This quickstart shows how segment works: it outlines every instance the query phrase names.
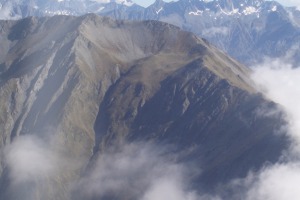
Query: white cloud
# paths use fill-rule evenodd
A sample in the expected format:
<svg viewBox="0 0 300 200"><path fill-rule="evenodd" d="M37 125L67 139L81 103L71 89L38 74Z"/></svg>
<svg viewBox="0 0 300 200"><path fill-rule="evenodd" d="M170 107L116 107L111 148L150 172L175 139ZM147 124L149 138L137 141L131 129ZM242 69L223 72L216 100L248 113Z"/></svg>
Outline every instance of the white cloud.
<svg viewBox="0 0 300 200"><path fill-rule="evenodd" d="M290 64L287 63L287 59L266 59L264 64L256 67L254 71L253 78L260 88L266 95L268 98L277 103L283 108L286 113L289 124L289 128L288 132L297 147L300 143L300 109L299 105L300 97L300 92L299 88L300 80L300 68L295 68Z"/></svg>
<svg viewBox="0 0 300 200"><path fill-rule="evenodd" d="M181 180L175 180L179 178L180 177L173 176L169 177L163 177L156 180L152 183L151 187L147 190L145 194L141 200L164 200L168 199L177 200L195 200L197 199L197 195L195 193L191 192L184 192L182 189Z"/></svg>
<svg viewBox="0 0 300 200"><path fill-rule="evenodd" d="M150 200L163 200L167 199L178 200L201 200L205 198L196 194L195 190L190 188L191 180L187 177L194 177L198 174L198 170L193 169L193 167L177 163L172 161L174 157L164 149L161 147L145 143L135 144L131 143L116 147L113 150L100 154L92 170L90 170L88 174L82 178L76 186L74 191L79 191L80 195L74 195L79 199L90 199L95 198L100 199L103 197L108 197L116 195L120 198L125 196L129 199ZM205 196L206 200L213 200L213 197Z"/></svg>
<svg viewBox="0 0 300 200"><path fill-rule="evenodd" d="M298 200L300 197L299 183L300 181L300 163L288 163L286 164L277 164L268 168L263 170L259 175L258 180L253 184L251 188L248 192L246 196L246 200L287 200L285 199L292 200Z"/></svg>
<svg viewBox="0 0 300 200"><path fill-rule="evenodd" d="M56 159L52 152L46 148L46 144L37 138L33 136L23 136L15 139L12 144L6 147L5 151L6 159L6 163L10 171L9 175L11 180L13 184L17 184L33 180L45 179L46 178L53 175L55 171L55 167L54 163L56 163Z"/></svg>
<svg viewBox="0 0 300 200"><path fill-rule="evenodd" d="M242 184L246 189L243 199L250 200L296 200L300 199L300 192L299 188L300 178L300 108L299 104L300 100L300 91L299 87L300 83L300 65L298 68L294 66L292 58L297 49L293 48L285 57L278 59L265 59L264 63L254 67L253 80L257 83L258 87L266 96L266 97L280 105L286 114L286 119L288 123L286 130L287 135L291 138L292 143L290 148L282 156L281 162L266 167L256 174L251 173L247 178L242 181Z"/></svg>
<svg viewBox="0 0 300 200"><path fill-rule="evenodd" d="M7 177L7 189L3 192L10 197L7 199L15 199L15 195L22 196L22 199L48 199L57 195L69 194L68 188L72 177L66 178L71 174L78 170L82 161L80 157L75 158L71 156L67 156L64 152L58 145L58 137L48 131L42 135L47 138L41 138L36 135L28 135L15 137L13 142L5 147L3 153L4 151L6 173L3 175ZM63 184L64 188L61 188Z"/></svg>
<svg viewBox="0 0 300 200"><path fill-rule="evenodd" d="M229 28L225 27L214 27L210 28L203 30L202 35L205 36L217 35L218 34L223 35L227 35L229 32Z"/></svg>

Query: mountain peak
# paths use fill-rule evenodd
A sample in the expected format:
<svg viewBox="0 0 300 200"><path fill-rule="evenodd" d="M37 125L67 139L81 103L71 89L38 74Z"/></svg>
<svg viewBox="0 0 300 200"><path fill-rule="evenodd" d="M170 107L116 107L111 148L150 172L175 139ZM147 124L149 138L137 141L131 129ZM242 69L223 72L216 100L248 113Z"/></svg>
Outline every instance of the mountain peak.
<svg viewBox="0 0 300 200"><path fill-rule="evenodd" d="M152 5L156 6L154 7L159 7L164 5L166 3L162 0L155 0L155 1Z"/></svg>
<svg viewBox="0 0 300 200"><path fill-rule="evenodd" d="M116 3L121 4L127 6L132 6L134 4L132 0L115 0Z"/></svg>
<svg viewBox="0 0 300 200"><path fill-rule="evenodd" d="M131 6L135 3L131 0L90 0L90 1L102 4L115 3L124 5L129 6ZM64 0L60 0L58 1L62 1Z"/></svg>
<svg viewBox="0 0 300 200"><path fill-rule="evenodd" d="M90 14L81 17L61 16L38 18L28 18L18 21L0 21L1 32L0 71L0 139L7 138L0 145L1 153L9 152L12 162L6 163L6 157L1 157L0 168L0 199L10 200L23 199L36 200L40 199L81 200L104 199L141 199L148 190L152 190L152 181L144 182L148 169L144 172L139 170L147 166L157 166L142 162L141 167L136 168L136 163L148 158L142 151L143 159L128 159L130 176L116 168L110 178L99 164L103 151L119 164L119 158L123 161L123 155L116 157L110 153L116 146L117 154L121 149L117 145L124 141L136 142L143 145L143 142L171 147L162 151L155 146L154 152L161 154L168 154L161 167L168 170L182 166L176 164L166 168L165 160L177 160L192 163L193 179L198 186L211 191L222 184L245 176L249 170L258 169L268 162L276 162L284 149L285 141L281 140L281 134L272 134L283 126L278 115L257 115L258 108L265 108L273 106L259 95L250 93L253 85L248 83L249 70L212 46L207 42L170 24L156 21L122 21ZM52 170L39 170L35 174L35 167L31 170L15 170L15 166L21 163L20 169L28 166L17 159L12 148L18 148L19 160L24 160L24 151L40 153L30 157L37 163L36 157L52 161L42 163ZM119 180L124 180L116 190L114 185L98 194L98 189L107 181L116 180L115 172ZM34 140L25 146L15 142L26 138L26 136L35 136L42 141ZM86 180L85 175L94 175L93 169L100 169L101 179L93 177L85 184L80 180ZM199 175L193 166L203 166ZM165 172L157 174L157 169L154 174L154 178ZM94 187L96 178L100 186ZM109 167L117 165L103 163ZM254 156L258 152L263 156ZM34 143L38 148L32 149ZM162 158L150 156L157 160ZM73 186L77 181L81 184ZM39 150L45 146L46 150Z"/></svg>
<svg viewBox="0 0 300 200"><path fill-rule="evenodd" d="M215 1L220 3L219 4L223 9L232 10L243 7L260 7L263 2L266 2L263 0L217 0Z"/></svg>

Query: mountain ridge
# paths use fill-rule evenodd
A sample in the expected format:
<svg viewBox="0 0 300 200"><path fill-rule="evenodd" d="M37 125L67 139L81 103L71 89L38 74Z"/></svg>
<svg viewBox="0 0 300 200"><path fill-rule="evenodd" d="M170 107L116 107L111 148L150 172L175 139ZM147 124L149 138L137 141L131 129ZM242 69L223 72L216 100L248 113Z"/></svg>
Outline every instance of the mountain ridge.
<svg viewBox="0 0 300 200"><path fill-rule="evenodd" d="M257 115L257 109L274 109L277 105L267 101L257 92L250 79L250 70L211 45L207 41L167 23L149 20L140 22L119 20L90 14L83 16L31 17L16 21L0 21L0 36L2 41L0 59L0 125L0 148L4 149L25 136L34 136L43 141L65 160L62 165L59 161L55 173L39 177L31 176L16 186L12 174L15 168L6 163L5 157L1 157L0 199L70 199L72 195L68 189L95 165L97 161L113 144L118 145L123 142L152 142L164 146L171 145L179 161L194 162L198 167L201 163L202 174L194 177L196 186L203 186L203 190L214 191L219 184L224 184L235 178L245 177L250 169L258 170L267 162L276 162L288 143L284 135L274 135L274 130L278 130L284 122L282 115L272 116ZM112 194L108 190L105 197L123 198L116 193ZM262 156L256 157L258 150ZM83 194L83 198L90 199Z"/></svg>
<svg viewBox="0 0 300 200"><path fill-rule="evenodd" d="M102 3L91 1L82 1L65 3L61 2L51 2L56 5L51 7L49 1L47 5L39 3L44 6L34 6L40 1L34 0L30 4L25 6L20 2L14 2L2 0L0 2L2 6L0 10L0 18L4 19L11 18L15 19L30 16L76 15L80 15L88 13L95 13L99 15L108 16L115 19L138 20L158 20L172 24L206 39L210 42L247 66L251 66L261 62L266 57L284 57L290 50L295 48L298 44L300 32L300 11L295 8L285 7L275 1L246 1L242 0L228 1L188 1L182 0L175 2L168 2L158 1L146 8L144 8L135 4L128 6L119 2ZM296 63L299 62L298 56L300 52L298 48L292 58Z"/></svg>

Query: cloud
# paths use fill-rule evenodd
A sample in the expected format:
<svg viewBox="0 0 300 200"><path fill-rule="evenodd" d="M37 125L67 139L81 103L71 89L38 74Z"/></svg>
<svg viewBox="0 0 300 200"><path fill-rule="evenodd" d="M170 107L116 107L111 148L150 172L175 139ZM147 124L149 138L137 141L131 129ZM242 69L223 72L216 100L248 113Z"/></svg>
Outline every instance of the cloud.
<svg viewBox="0 0 300 200"><path fill-rule="evenodd" d="M300 163L299 162L295 163L278 164L274 165L261 171L258 178L254 183L251 188L246 195L246 200L287 200L285 199L294 200L298 200L300 197L299 183L300 181Z"/></svg>
<svg viewBox="0 0 300 200"><path fill-rule="evenodd" d="M12 143L4 148L5 168L1 178L5 180L5 185L0 185L5 188L0 196L4 199L18 199L29 200L36 199L37 195L44 199L48 199L49 195L49 188L55 189L55 185L48 185L55 182L55 177L58 177L59 157L51 149L48 143L36 136L32 135L27 135L25 136L21 136L15 137Z"/></svg>
<svg viewBox="0 0 300 200"><path fill-rule="evenodd" d="M6 162L7 165L10 170L10 174L9 175L11 180L13 184L17 184L34 180L38 180L47 178L54 175L55 169L56 158L50 150L48 149L46 144L41 140L34 136L22 136L15 139L11 145L9 145L5 148Z"/></svg>
<svg viewBox="0 0 300 200"><path fill-rule="evenodd" d="M195 193L184 193L181 188L182 188L182 185L180 185L180 180L175 180L179 177L165 177L155 180L155 181L149 189L142 198L142 200L163 200L167 199L178 200L196 200L196 195L193 194Z"/></svg>
<svg viewBox="0 0 300 200"><path fill-rule="evenodd" d="M148 143L131 143L116 147L100 154L93 167L87 171L89 173L82 177L78 184L75 187L75 199L115 199L113 198L148 200L163 200L167 199L180 200L199 200L205 197L197 194L196 190L191 188L191 177L195 177L199 171L193 167L178 163L174 161L174 156L164 148ZM212 199L214 198L206 195L205 200Z"/></svg>
<svg viewBox="0 0 300 200"><path fill-rule="evenodd" d="M277 164L267 166L257 173L250 173L246 179L240 180L235 180L233 186L235 190L240 187L245 189L243 189L242 199L251 200L286 200L284 199L295 200L300 199L300 192L299 188L300 176L300 108L299 104L300 100L300 91L299 87L300 83L300 67L295 66L295 64L292 58L297 49L294 48L287 52L286 56L279 59L266 58L264 62L254 67L253 79L256 83L259 90L264 93L267 98L277 103L286 114L285 117L288 123L288 127L283 127L286 133L291 139L292 143L288 151L283 154L281 160ZM265 113L268 115L279 113L275 110L274 113L270 112ZM259 108L259 114L263 114L264 110Z"/></svg>
<svg viewBox="0 0 300 200"><path fill-rule="evenodd" d="M7 199L20 199L24 200L41 199L51 199L55 197L59 198L65 195L69 195L70 180L71 182L77 177L73 175L80 167L82 162L81 158L77 156L76 159L68 154L68 156L64 150L60 148L58 138L59 136L52 133L50 130L38 136L38 134L32 135L34 134L15 137L12 143L6 146L3 151L4 155L4 164L5 168L1 178L5 180L5 186L1 185L1 186L6 188L0 198Z"/></svg>
<svg viewBox="0 0 300 200"><path fill-rule="evenodd" d="M275 102L280 105L282 109L286 112L286 117L289 124L287 132L293 138L294 144L298 147L300 143L300 106L299 108L300 92L299 88L300 80L300 68L294 68L293 65L286 62L286 58L281 59L266 59L263 65L258 66L254 68L253 78L262 92L271 100Z"/></svg>
<svg viewBox="0 0 300 200"><path fill-rule="evenodd" d="M214 27L210 28L203 30L202 35L205 36L218 35L216 34L223 35L228 35L229 31L229 28L225 27Z"/></svg>

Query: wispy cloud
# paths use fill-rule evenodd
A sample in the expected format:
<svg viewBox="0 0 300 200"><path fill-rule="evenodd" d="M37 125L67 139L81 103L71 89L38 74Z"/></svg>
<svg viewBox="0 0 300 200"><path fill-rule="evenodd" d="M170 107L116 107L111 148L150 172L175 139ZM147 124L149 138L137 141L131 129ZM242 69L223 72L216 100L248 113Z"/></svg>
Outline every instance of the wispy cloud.
<svg viewBox="0 0 300 200"><path fill-rule="evenodd" d="M210 28L203 30L202 35L204 36L219 35L217 34L222 35L228 35L229 33L229 28L225 27L214 27Z"/></svg>
<svg viewBox="0 0 300 200"><path fill-rule="evenodd" d="M103 153L99 156L95 164L88 174L83 176L75 188L76 191L80 191L75 195L77 199L110 198L136 199L143 200L163 200L167 199L180 200L197 200L204 199L204 197L197 194L196 190L191 188L191 177L192 177L199 172L192 167L179 163L177 163L170 158L174 157L163 148L156 145L144 143L132 143L113 148L111 151ZM213 200L214 198L210 196L205 196L205 199Z"/></svg>
<svg viewBox="0 0 300 200"><path fill-rule="evenodd" d="M56 160L56 156L47 148L47 144L41 140L34 136L22 136L17 138L13 143L5 148L6 162L7 165L10 170L10 174L9 174L12 184L18 184L23 182L27 182L33 180L39 180L47 178L54 175L56 166L55 167Z"/></svg>
<svg viewBox="0 0 300 200"><path fill-rule="evenodd" d="M70 181L74 181L75 177L66 178L71 174L78 170L82 161L80 157L75 158L66 155L64 151L57 147L57 137L53 134L48 132L43 135L47 138L42 138L36 135L17 136L12 143L4 148L5 166L5 173L1 175L6 177L5 187L8 189L0 196L6 199L22 199L26 200L39 199L50 199L56 197L68 196L69 194L68 188L70 187Z"/></svg>

